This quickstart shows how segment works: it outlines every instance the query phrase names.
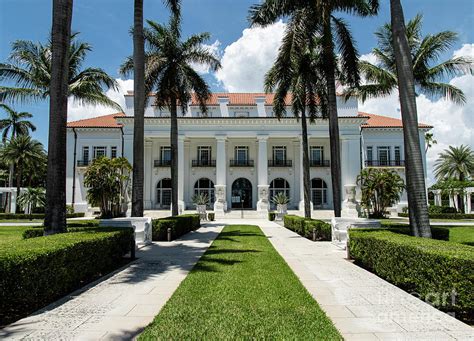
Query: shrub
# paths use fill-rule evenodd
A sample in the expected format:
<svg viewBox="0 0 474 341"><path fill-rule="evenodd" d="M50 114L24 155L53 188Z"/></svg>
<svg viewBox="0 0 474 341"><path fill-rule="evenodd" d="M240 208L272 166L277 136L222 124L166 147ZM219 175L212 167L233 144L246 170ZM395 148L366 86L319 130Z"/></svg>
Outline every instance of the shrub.
<svg viewBox="0 0 474 341"><path fill-rule="evenodd" d="M392 224L384 226L382 223L383 228L360 229L365 232L388 231L399 234L407 235L411 236L412 232L409 225L405 224ZM432 238L438 240L449 241L449 237L450 229L446 227L431 226Z"/></svg>
<svg viewBox="0 0 474 341"><path fill-rule="evenodd" d="M40 219L44 219L46 214L42 213L25 214L19 213L20 214L14 213L0 213L0 220L23 220ZM84 217L85 213L75 213L71 214L67 214L67 218L75 218Z"/></svg>
<svg viewBox="0 0 474 341"><path fill-rule="evenodd" d="M88 220L86 221L79 221L67 224L67 232L77 232L90 230L97 229L99 225L99 220ZM44 226L33 226L22 233L23 240L24 239L40 237L44 235Z"/></svg>
<svg viewBox="0 0 474 341"><path fill-rule="evenodd" d="M410 292L415 292L422 297L431 298L436 294L443 295L451 295L454 289L456 296L455 305L443 305L436 301L430 302L443 311L453 311L464 316L472 316L474 312L474 271L474 247L455 243L407 236L386 231L367 232L366 230L350 230L349 247L351 257L355 259L357 263L390 282ZM449 299L445 303L450 304Z"/></svg>
<svg viewBox="0 0 474 341"><path fill-rule="evenodd" d="M209 221L214 221L215 219L215 213L208 213L208 214L207 216Z"/></svg>
<svg viewBox="0 0 474 341"><path fill-rule="evenodd" d="M270 221L274 221L276 217L276 216L275 212L269 212L268 215L268 220Z"/></svg>
<svg viewBox="0 0 474 341"><path fill-rule="evenodd" d="M428 211L430 215L444 214L449 213L447 214L457 213L457 212L456 208L447 206L441 206L431 205L428 207Z"/></svg>
<svg viewBox="0 0 474 341"><path fill-rule="evenodd" d="M429 218L432 219L448 219L455 220L470 219L474 219L474 214L453 213L452 213L443 213L439 214L429 214ZM400 217L408 217L408 214L400 213L397 215Z"/></svg>
<svg viewBox="0 0 474 341"><path fill-rule="evenodd" d="M196 230L200 227L200 218L199 214L189 214L177 216L158 219L154 219L152 222L152 240L157 241L167 241L167 232L168 228L171 228L171 239L173 240L191 231Z"/></svg>
<svg viewBox="0 0 474 341"><path fill-rule="evenodd" d="M7 324L40 308L110 271L123 263L122 258L130 249L133 232L131 228L102 228L85 232L57 234L45 237L32 238L25 240L15 240L9 243L0 243L0 325Z"/></svg>
<svg viewBox="0 0 474 341"><path fill-rule="evenodd" d="M284 219L284 226L289 229L308 239L312 239L313 235L313 229L316 229L316 240L331 240L331 225L325 222L319 220L311 219L306 219L306 218L294 215L285 215L283 219Z"/></svg>
<svg viewBox="0 0 474 341"><path fill-rule="evenodd" d="M44 232L43 227L39 227L41 228L31 228L24 230L22 234L22 238L25 239L34 238L43 236Z"/></svg>

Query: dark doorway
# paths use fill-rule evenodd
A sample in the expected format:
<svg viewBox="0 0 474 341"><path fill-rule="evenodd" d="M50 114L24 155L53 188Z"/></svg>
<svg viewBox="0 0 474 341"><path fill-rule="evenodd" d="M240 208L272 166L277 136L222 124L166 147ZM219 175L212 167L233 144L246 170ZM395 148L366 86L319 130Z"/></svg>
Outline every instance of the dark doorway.
<svg viewBox="0 0 474 341"><path fill-rule="evenodd" d="M247 179L243 178L239 178L233 182L232 187L232 208L237 209L241 208L248 209L252 208L252 187L251 182Z"/></svg>

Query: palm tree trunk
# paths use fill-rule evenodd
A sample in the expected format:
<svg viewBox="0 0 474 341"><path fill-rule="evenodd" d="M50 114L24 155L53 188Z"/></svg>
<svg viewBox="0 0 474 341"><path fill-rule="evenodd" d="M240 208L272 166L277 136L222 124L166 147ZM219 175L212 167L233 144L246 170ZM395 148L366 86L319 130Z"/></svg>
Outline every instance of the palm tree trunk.
<svg viewBox="0 0 474 341"><path fill-rule="evenodd" d="M66 231L66 153L67 116L69 53L73 0L53 0L52 37L52 48L50 96L48 151L47 187L46 194L45 234L47 235Z"/></svg>
<svg viewBox="0 0 474 341"><path fill-rule="evenodd" d="M131 215L134 217L142 217L144 208L143 201L144 171L144 114L146 98L145 89L145 70L143 24L143 0L135 0L134 7L134 21L133 40L134 48L133 52L134 74L134 128L133 151L133 171L132 194L132 210Z"/></svg>
<svg viewBox="0 0 474 341"><path fill-rule="evenodd" d="M338 119L337 104L335 81L335 70L334 49L330 21L329 17L324 28L323 51L323 56L325 68L325 76L327 84L328 98L329 133L330 141L331 167L331 174L333 198L334 217L341 217L341 187L342 189L341 180L340 149L340 143Z"/></svg>
<svg viewBox="0 0 474 341"><path fill-rule="evenodd" d="M14 168L14 164L12 163L9 168L9 174L8 185L10 188L13 187L13 180ZM7 196L7 200L5 208L5 213L10 213L11 209L11 201L12 195L10 191Z"/></svg>
<svg viewBox="0 0 474 341"><path fill-rule="evenodd" d="M22 169L20 165L17 166L17 167L16 192L16 212L14 213L19 213L20 209L20 205L18 204L20 195L21 185Z"/></svg>
<svg viewBox="0 0 474 341"><path fill-rule="evenodd" d="M307 121L305 111L304 113L304 109L301 114L302 136L303 160L303 171L304 193L304 208L305 218L311 218L311 201L310 188L311 184L310 180L309 153L307 126Z"/></svg>
<svg viewBox="0 0 474 341"><path fill-rule="evenodd" d="M458 195L458 204L461 213L465 213L464 200L464 189L463 187ZM461 181L462 183L465 179L464 173L462 171L459 176L460 183Z"/></svg>
<svg viewBox="0 0 474 341"><path fill-rule="evenodd" d="M179 214L178 203L178 171L179 173L178 164L178 132L177 113L177 109L176 98L172 97L170 107L170 120L171 128L170 132L171 152L171 172L172 194L172 216L175 216Z"/></svg>
<svg viewBox="0 0 474 341"><path fill-rule="evenodd" d="M431 232L428 215L427 204L425 180L419 136L416 102L414 80L411 54L407 39L403 10L401 5L400 0L390 0L393 45L396 61L398 84L401 107L401 113L403 124L404 141L405 151L406 187L408 199L410 225L412 229L413 235L422 237L431 238Z"/></svg>

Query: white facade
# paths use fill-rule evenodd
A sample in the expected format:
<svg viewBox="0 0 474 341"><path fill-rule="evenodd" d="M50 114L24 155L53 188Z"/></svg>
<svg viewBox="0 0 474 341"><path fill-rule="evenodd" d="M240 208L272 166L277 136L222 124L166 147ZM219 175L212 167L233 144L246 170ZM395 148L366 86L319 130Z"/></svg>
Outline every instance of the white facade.
<svg viewBox="0 0 474 341"><path fill-rule="evenodd" d="M271 208L271 196L282 190L290 197L289 210L303 208L302 152L301 145L301 123L293 117L289 108L287 117L279 120L273 116L270 95L258 94L218 94L210 102L208 116L203 118L197 105L188 105L179 121L178 163L179 171L179 183L178 194L180 209L195 209L191 199L196 192L207 192L212 198L212 205L217 213L244 207L264 212ZM346 102L340 99L338 103L341 152L342 190L345 197L344 186L354 185L362 167L371 166L391 167L404 175L403 138L401 127L383 127L370 124L371 118L358 113L357 101L353 99ZM87 211L86 190L83 185L84 164L103 153L108 156L125 156L132 164L133 154L133 96L129 94L126 98L125 114L114 119L122 126L110 127L101 126L100 118L71 123L68 130L67 189L67 202L72 202L73 182L75 177L74 203L77 211ZM145 176L144 203L147 210L168 209L170 201L169 132L168 112L151 105L152 97L145 113ZM331 183L328 120L319 119L308 125L311 166L310 174L312 181L312 203L314 210L333 208ZM420 132L420 140L424 151L424 133L430 128L422 128ZM401 205L407 200L404 194ZM74 165L74 149L76 153L76 162Z"/></svg>

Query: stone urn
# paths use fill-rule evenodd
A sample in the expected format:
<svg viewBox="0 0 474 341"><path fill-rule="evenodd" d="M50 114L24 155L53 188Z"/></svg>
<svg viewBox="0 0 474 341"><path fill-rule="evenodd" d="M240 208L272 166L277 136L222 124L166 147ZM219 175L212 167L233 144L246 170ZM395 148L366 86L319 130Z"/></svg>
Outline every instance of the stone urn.
<svg viewBox="0 0 474 341"><path fill-rule="evenodd" d="M277 204L277 216L279 220L282 220L285 214L286 215L287 213L287 204Z"/></svg>

